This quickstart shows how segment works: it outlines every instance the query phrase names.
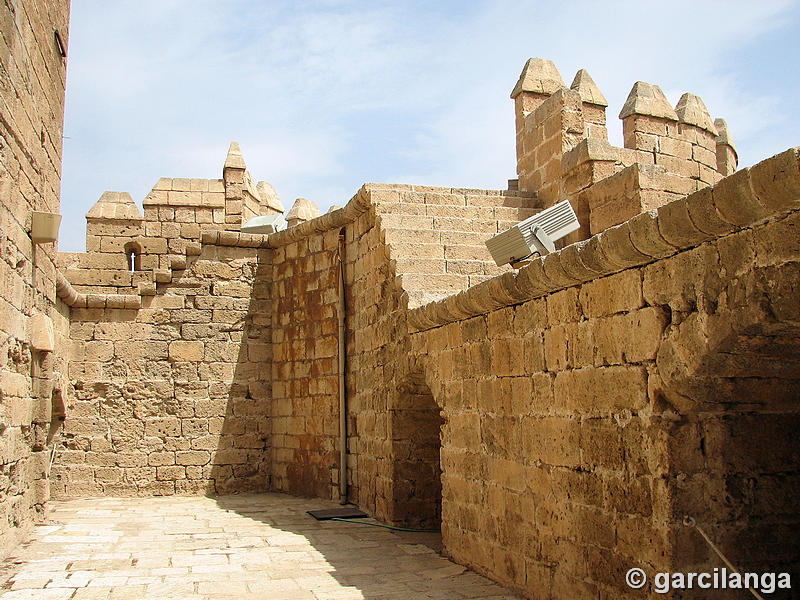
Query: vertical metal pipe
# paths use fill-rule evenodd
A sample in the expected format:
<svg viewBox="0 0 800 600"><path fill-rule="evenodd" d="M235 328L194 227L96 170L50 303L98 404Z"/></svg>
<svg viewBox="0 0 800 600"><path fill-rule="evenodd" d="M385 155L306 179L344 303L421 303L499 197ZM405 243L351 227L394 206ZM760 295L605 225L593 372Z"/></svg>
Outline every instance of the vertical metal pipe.
<svg viewBox="0 0 800 600"><path fill-rule="evenodd" d="M346 311L344 266L345 268L345 228L340 231L338 243L338 327L338 372L339 394L339 431L340 437L339 444L340 448L339 467L339 492L341 504L347 504L348 499L347 482L347 406L345 380L346 358L346 328L345 323Z"/></svg>

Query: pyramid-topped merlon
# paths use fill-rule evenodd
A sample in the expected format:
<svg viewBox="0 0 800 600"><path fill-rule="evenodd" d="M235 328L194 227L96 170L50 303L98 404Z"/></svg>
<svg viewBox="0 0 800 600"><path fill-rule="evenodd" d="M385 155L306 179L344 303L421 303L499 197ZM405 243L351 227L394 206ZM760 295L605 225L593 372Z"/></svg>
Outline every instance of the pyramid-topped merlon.
<svg viewBox="0 0 800 600"><path fill-rule="evenodd" d="M235 141L231 141L224 165L224 169L232 168L235 169L247 169L239 143Z"/></svg>
<svg viewBox="0 0 800 600"><path fill-rule="evenodd" d="M678 121L678 115L670 104L660 87L643 81L637 81L634 85L619 115L619 119L623 119L633 114L637 114L669 119L673 121Z"/></svg>
<svg viewBox="0 0 800 600"><path fill-rule="evenodd" d="M658 85L642 81L634 84L619 114L622 123L624 147L616 148L609 143L606 116L607 100L588 72L580 68L569 88L564 87L554 62L532 57L526 63L512 93L514 101L517 161L517 189L535 194L545 207L569 199L583 228L566 242L579 241L625 221L643 211L652 209L717 182L720 178L736 172L738 158L727 127L717 125L700 97L691 93L684 93L674 107Z"/></svg>
<svg viewBox="0 0 800 600"><path fill-rule="evenodd" d="M256 186L262 205L271 212L283 213L285 209L277 193L272 185L265 181L259 181Z"/></svg>
<svg viewBox="0 0 800 600"><path fill-rule="evenodd" d="M586 69L580 69L577 73L570 87L573 90L577 91L584 103L607 107L608 103L605 97Z"/></svg>
<svg viewBox="0 0 800 600"><path fill-rule="evenodd" d="M87 219L135 220L141 221L143 217L139 209L133 200L130 194L126 192L105 191L100 198L90 210L86 214Z"/></svg>
<svg viewBox="0 0 800 600"><path fill-rule="evenodd" d="M552 60L537 58L530 58L526 63L514 88L511 94L511 99L516 98L521 92L528 92L545 95L549 95L561 88L566 86L557 68Z"/></svg>
<svg viewBox="0 0 800 600"><path fill-rule="evenodd" d="M716 136L718 132L710 115L709 112L701 98L691 93L686 93L681 96L675 110L679 118L680 122L699 127L714 134Z"/></svg>
<svg viewBox="0 0 800 600"><path fill-rule="evenodd" d="M311 200L302 197L297 199L285 217L288 226L292 227L306 221L320 216L321 212L316 203Z"/></svg>

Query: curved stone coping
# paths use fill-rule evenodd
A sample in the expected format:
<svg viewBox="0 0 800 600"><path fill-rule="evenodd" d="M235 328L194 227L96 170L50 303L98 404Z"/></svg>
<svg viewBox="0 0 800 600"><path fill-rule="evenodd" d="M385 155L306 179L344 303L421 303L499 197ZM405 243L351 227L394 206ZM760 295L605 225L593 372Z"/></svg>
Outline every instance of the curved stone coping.
<svg viewBox="0 0 800 600"><path fill-rule="evenodd" d="M107 308L136 309L141 308L142 304L140 295L136 294L95 294L91 293L87 294L77 292L74 288L60 271L56 271L56 290L58 297L62 299L68 306L75 308Z"/></svg>
<svg viewBox="0 0 800 600"><path fill-rule="evenodd" d="M268 240L268 236L263 234L252 234L230 231L203 231L201 235L202 244L209 245L254 248L269 248Z"/></svg>
<svg viewBox="0 0 800 600"><path fill-rule="evenodd" d="M642 213L626 222L599 233L588 240L576 243L536 260L517 272L508 272L454 295L408 311L410 332L422 331L489 312L504 307L517 304L620 271L652 262L793 210L800 208L800 158L796 147L747 168L742 169L709 187L650 211Z"/></svg>

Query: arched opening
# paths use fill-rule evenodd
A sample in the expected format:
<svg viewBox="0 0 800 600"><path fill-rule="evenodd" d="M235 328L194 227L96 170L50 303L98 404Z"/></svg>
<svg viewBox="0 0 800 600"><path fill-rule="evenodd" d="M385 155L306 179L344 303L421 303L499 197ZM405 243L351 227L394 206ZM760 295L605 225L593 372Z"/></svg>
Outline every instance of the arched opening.
<svg viewBox="0 0 800 600"><path fill-rule="evenodd" d="M393 463L392 520L400 526L424 529L438 529L441 524L442 500L441 465L440 461L442 417L433 396L422 375L418 374L408 378L398 391L397 403L391 413L391 436Z"/></svg>
<svg viewBox="0 0 800 600"><path fill-rule="evenodd" d="M132 272L141 270L141 256L142 252L140 243L135 242L129 242L124 247L124 249L127 259L128 270Z"/></svg>

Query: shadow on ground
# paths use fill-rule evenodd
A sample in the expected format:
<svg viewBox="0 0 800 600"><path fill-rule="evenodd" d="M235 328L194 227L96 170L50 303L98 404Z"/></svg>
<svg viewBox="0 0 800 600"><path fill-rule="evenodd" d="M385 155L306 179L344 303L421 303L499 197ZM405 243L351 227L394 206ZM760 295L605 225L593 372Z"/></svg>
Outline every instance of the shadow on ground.
<svg viewBox="0 0 800 600"><path fill-rule="evenodd" d="M336 521L317 521L305 511L340 507L336 503L318 499L300 498L283 494L264 494L248 496L222 496L213 498L220 508L265 525L264 534L269 548L278 549L270 554L273 561L270 575L279 580L286 576L302 582L315 594L311 598L343 600L349 598L376 600L419 598L449 600L467 598L484 600L519 597L487 579L441 556L441 536L437 533L402 532L376 526ZM377 523L372 518L364 522Z"/></svg>

